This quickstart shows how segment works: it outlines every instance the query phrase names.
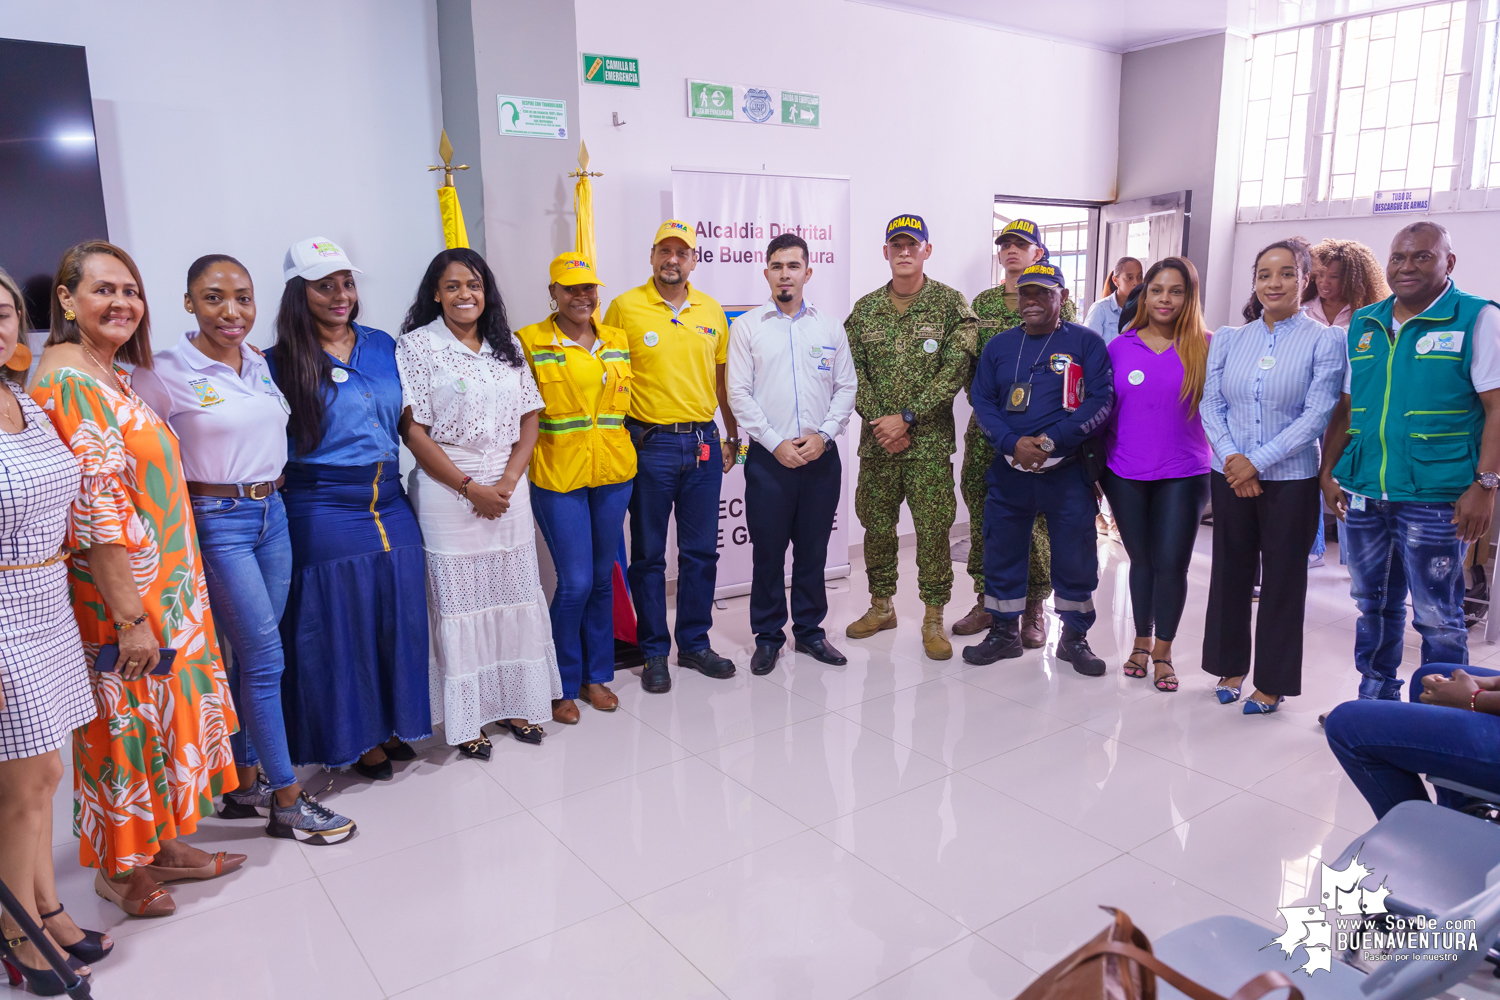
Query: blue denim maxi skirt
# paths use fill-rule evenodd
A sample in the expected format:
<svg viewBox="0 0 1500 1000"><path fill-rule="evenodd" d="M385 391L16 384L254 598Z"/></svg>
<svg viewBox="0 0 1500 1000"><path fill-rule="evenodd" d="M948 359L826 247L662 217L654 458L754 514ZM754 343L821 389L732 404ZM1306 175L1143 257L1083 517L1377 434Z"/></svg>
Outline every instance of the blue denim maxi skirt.
<svg viewBox="0 0 1500 1000"><path fill-rule="evenodd" d="M345 766L393 736L410 741L431 736L428 672L428 628L424 552L419 527L403 490L396 462L351 467L288 464L283 492L293 551L293 572L286 612L281 624L286 663L282 689L288 746L294 765Z"/></svg>

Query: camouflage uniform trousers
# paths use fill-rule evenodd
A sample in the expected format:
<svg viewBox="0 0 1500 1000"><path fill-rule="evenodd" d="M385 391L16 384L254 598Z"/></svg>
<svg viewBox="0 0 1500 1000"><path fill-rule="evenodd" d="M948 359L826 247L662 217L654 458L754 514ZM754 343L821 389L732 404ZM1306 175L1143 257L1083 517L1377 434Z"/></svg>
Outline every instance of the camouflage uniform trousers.
<svg viewBox="0 0 1500 1000"><path fill-rule="evenodd" d="M983 515L988 486L984 476L994 458L994 451L976 426L970 426L965 437L965 457L961 472L961 490L970 518L970 550L967 562L967 571L974 581L976 594L983 595L986 589L983 564L984 546L982 537ZM1050 572L1050 543L1044 514L1038 513L1034 521L1029 560L1027 601L1044 600L1051 595Z"/></svg>
<svg viewBox="0 0 1500 1000"><path fill-rule="evenodd" d="M945 607L951 598L953 578L949 536L956 516L952 463L948 458L890 461L866 457L861 463L855 495L855 514L865 530L864 555L870 592L873 597L891 597L896 593L898 573L897 523L903 498L912 514L917 542L918 590L924 605Z"/></svg>

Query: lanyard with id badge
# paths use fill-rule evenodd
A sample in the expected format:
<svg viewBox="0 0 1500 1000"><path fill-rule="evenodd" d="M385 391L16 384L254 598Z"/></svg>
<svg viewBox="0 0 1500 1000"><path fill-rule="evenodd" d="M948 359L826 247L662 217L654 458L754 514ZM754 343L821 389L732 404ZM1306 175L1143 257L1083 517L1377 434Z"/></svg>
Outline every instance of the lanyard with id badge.
<svg viewBox="0 0 1500 1000"><path fill-rule="evenodd" d="M1023 333L1012 384L1007 388L1006 412L1025 413L1029 408L1033 388L1031 377L1042 363L1042 359L1047 356L1047 347L1056 330L1054 329L1043 343L1035 362L1028 370L1028 380L1024 383L1019 380L1022 356L1027 335Z"/></svg>

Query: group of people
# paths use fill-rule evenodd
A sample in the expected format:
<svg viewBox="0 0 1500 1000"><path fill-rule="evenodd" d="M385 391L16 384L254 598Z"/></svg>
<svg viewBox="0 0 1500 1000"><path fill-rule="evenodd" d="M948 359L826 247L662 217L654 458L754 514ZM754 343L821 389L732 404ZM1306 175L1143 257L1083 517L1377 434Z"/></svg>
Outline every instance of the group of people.
<svg viewBox="0 0 1500 1000"><path fill-rule="evenodd" d="M477 252L450 248L432 259L396 338L359 323L358 269L332 240L307 238L287 250L272 348L249 346L258 311L252 275L230 255L202 256L188 270L183 305L197 325L175 347L153 352L147 296L130 254L104 241L71 247L57 270L47 343L26 386L25 299L0 271L0 684L0 876L79 969L108 955L109 937L76 927L57 901L51 866L50 800L70 733L82 863L96 869L95 890L134 917L173 913L169 882L227 876L246 858L184 844L202 816L268 817L267 834L321 846L347 840L356 824L304 791L293 768L315 764L385 781L437 724L463 757L489 759L487 725L539 745L547 722L578 724L583 706L614 711L613 566L629 517L629 584L647 693L671 690L670 658L713 679L737 672L710 644L721 482L745 446L746 516L753 549L751 673L774 670L790 621L795 650L829 665L847 662L825 633L824 565L844 475L837 441L856 412L860 423L856 495L872 605L845 633L860 639L896 625L897 520L904 501L914 517L925 655L952 657L944 616L953 586L955 395L966 390L973 405L959 487L969 511L976 604L950 631L985 635L963 658L984 665L1047 644L1046 597L1063 623L1054 653L1088 677L1108 669L1088 644L1098 577L1095 519L1105 496L1129 558L1136 640L1122 672L1176 692L1172 656L1198 524L1213 502L1213 562L1203 660L1221 703L1235 703L1253 670L1245 714L1267 714L1300 690L1303 598L1323 498L1340 515L1360 620L1356 642L1362 699L1396 699L1406 591L1414 591L1424 663L1465 664L1463 546L1487 535L1500 461L1500 312L1451 283L1455 257L1442 227L1421 221L1398 232L1383 276L1370 250L1352 242L1279 240L1258 253L1245 326L1206 331L1196 268L1185 257L1118 262L1084 326L1033 221L1013 220L996 239L1006 281L971 302L924 272L933 249L924 220L901 214L884 233L891 280L838 318L808 301L809 253L799 236L779 235L766 248L767 301L728 322L720 304L692 284L696 234L681 220L664 221L650 245L651 279L616 296L598 321L602 284L589 257L562 253L548 267L549 317L514 331L492 271ZM1347 704L1328 717L1329 737L1366 794L1393 781L1354 736L1390 730ZM1500 714L1500 682L1428 674L1429 700ZM4 959L41 993L62 985L8 921ZM667 625L666 533L675 514L678 563L675 624ZM538 527L558 575L549 603L537 567ZM398 468L403 443L417 464L404 485ZM1250 610L1258 580L1261 610L1253 644ZM782 574L791 547L790 611Z"/></svg>

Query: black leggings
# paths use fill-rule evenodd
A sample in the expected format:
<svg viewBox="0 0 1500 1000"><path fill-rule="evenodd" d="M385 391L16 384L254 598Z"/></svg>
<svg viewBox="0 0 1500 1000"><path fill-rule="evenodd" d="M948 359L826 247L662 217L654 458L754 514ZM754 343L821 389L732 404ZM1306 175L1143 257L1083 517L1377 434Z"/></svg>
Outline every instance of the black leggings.
<svg viewBox="0 0 1500 1000"><path fill-rule="evenodd" d="M1136 635L1172 642L1185 606L1188 571L1198 528L1209 494L1209 474L1160 480L1139 480L1122 478L1106 468L1102 483L1130 561L1130 588Z"/></svg>

